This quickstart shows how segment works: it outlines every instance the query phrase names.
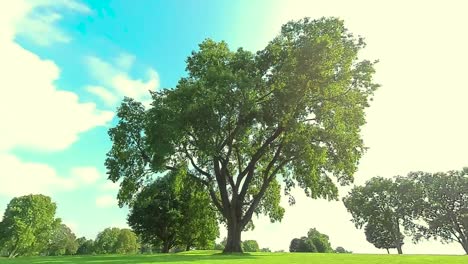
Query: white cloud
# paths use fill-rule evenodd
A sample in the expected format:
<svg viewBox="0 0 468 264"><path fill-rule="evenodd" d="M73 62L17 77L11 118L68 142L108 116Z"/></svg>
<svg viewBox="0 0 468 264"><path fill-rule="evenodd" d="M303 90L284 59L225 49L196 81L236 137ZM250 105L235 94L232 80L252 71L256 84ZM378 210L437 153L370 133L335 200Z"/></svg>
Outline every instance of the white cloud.
<svg viewBox="0 0 468 264"><path fill-rule="evenodd" d="M96 206L101 208L117 206L118 205L117 201L115 197L111 195L102 195L96 198Z"/></svg>
<svg viewBox="0 0 468 264"><path fill-rule="evenodd" d="M133 65L135 61L136 57L133 55L125 53L123 53L119 55L115 60L116 65L120 67L123 70L129 70Z"/></svg>
<svg viewBox="0 0 468 264"><path fill-rule="evenodd" d="M85 5L73 0L31 0L25 1L23 5L26 7L25 15L23 15L21 19L16 22L16 34L27 38L39 45L47 46L56 43L65 43L71 41L71 37L57 26L57 24L63 17L63 15L59 13L66 11L71 11L74 13L88 14L92 11ZM18 0L21 2L25 0Z"/></svg>
<svg viewBox="0 0 468 264"><path fill-rule="evenodd" d="M117 95L111 92L105 88L101 86L88 86L84 88L89 92L97 96L108 106L113 106L118 102L118 98Z"/></svg>
<svg viewBox="0 0 468 264"><path fill-rule="evenodd" d="M142 102L146 105L150 104L151 98L149 91L153 91L157 89L159 85L159 77L156 71L150 68L147 70L145 79L136 79L129 76L128 71L133 64L135 58L131 55L127 54L120 54L116 60L116 63L107 62L100 58L92 56L87 57L85 60L90 75L99 86L93 85L86 88L89 92L94 94L101 98L106 104L111 105L117 102L125 96L130 97Z"/></svg>
<svg viewBox="0 0 468 264"><path fill-rule="evenodd" d="M0 153L0 195L10 197L32 194L50 194L55 191L68 191L77 187L77 182L70 178L60 177L55 170L55 169L45 164L29 162L25 162L12 155Z"/></svg>
<svg viewBox="0 0 468 264"><path fill-rule="evenodd" d="M14 33L7 38L0 38L0 69L2 69L2 78L0 78L0 92L2 100L0 107L2 130L2 136L0 140L0 151L7 151L19 147L30 149L53 151L63 150L76 141L79 134L97 126L105 125L112 119L113 113L109 111L102 111L97 109L95 103L81 103L75 93L61 90L55 85L55 81L59 78L60 70L54 62L40 58L35 54L23 48L14 41ZM15 21L21 21L28 13L31 7L23 2L14 2L11 9L3 7L0 12L0 32L15 32ZM53 3L53 1L39 1L34 4L42 4ZM62 5L68 1L60 1Z"/></svg>
<svg viewBox="0 0 468 264"><path fill-rule="evenodd" d="M96 168L94 167L76 167L71 169L71 174L76 180L85 184L90 184L94 183L100 178L100 174Z"/></svg>

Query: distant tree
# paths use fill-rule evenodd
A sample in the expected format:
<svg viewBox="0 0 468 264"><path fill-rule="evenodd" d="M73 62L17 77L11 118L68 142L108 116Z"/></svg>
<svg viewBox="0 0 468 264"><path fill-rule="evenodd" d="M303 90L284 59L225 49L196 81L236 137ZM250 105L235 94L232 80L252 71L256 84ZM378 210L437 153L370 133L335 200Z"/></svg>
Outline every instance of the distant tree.
<svg viewBox="0 0 468 264"><path fill-rule="evenodd" d="M107 228L100 232L97 236L94 244L95 250L95 252L101 254L109 254L116 253L117 245L120 233L120 229L118 228Z"/></svg>
<svg viewBox="0 0 468 264"><path fill-rule="evenodd" d="M187 251L194 247L198 249L213 248L215 243L215 239L219 236L219 227L217 219L218 217L216 209L212 206L210 197L202 184L190 178L185 170L182 170L177 176L179 185L178 196L180 208L172 208L174 209L179 209L181 218L179 220L177 232L177 243L185 247L186 252Z"/></svg>
<svg viewBox="0 0 468 264"><path fill-rule="evenodd" d="M375 177L367 181L364 186L356 186L352 190L343 200L347 210L352 214L353 220L357 228L362 228L369 225L366 230L366 236L369 242L373 243L378 248L396 248L401 255L404 235L402 235L401 226L409 230L413 224L413 221L415 217L414 210L420 210L422 205L418 201L419 192L412 191L412 184L407 179L400 177L395 180L379 177Z"/></svg>
<svg viewBox="0 0 468 264"><path fill-rule="evenodd" d="M156 179L151 185L145 187L138 195L130 207L130 212L128 218L128 222L135 232L140 235L144 242L149 243L155 243L160 240L162 244L162 252L167 253L175 245L184 246L184 249L188 250L192 247L206 247L213 243L219 232L217 221L216 211L212 207L203 186L189 178L186 174L186 170L183 168Z"/></svg>
<svg viewBox="0 0 468 264"><path fill-rule="evenodd" d="M295 238L291 241L289 249L290 252L317 252L317 249L316 249L314 244L306 237L303 237L299 238Z"/></svg>
<svg viewBox="0 0 468 264"><path fill-rule="evenodd" d="M216 243L215 246L215 250L223 250L225 247L227 242L227 238L225 237L224 236L223 240L220 241L220 243Z"/></svg>
<svg viewBox="0 0 468 264"><path fill-rule="evenodd" d="M3 219L0 223L0 248L3 248L7 255L11 258L21 255L37 254L46 248L53 231L60 223L60 219L55 219L56 204L51 201L50 197L42 195L28 195L14 198L13 198L7 206Z"/></svg>
<svg viewBox="0 0 468 264"><path fill-rule="evenodd" d="M85 237L81 237L76 240L78 247L76 254L79 255L90 255L94 253L95 252L94 247L94 241L90 239L91 240L87 240Z"/></svg>
<svg viewBox="0 0 468 264"><path fill-rule="evenodd" d="M262 248L261 247L260 252L272 252L270 248Z"/></svg>
<svg viewBox="0 0 468 264"><path fill-rule="evenodd" d="M347 250L340 246L339 246L333 251L336 253L343 253L341 254L346 253L352 253L351 251L347 251Z"/></svg>
<svg viewBox="0 0 468 264"><path fill-rule="evenodd" d="M316 249L316 251L320 253L324 253L333 252L333 250L330 244L328 236L319 232L319 231L314 228L313 228L308 231L307 238L313 244Z"/></svg>
<svg viewBox="0 0 468 264"><path fill-rule="evenodd" d="M119 254L135 254L138 250L139 246L138 239L137 235L131 230L129 229L121 229L117 239L115 252Z"/></svg>
<svg viewBox="0 0 468 264"><path fill-rule="evenodd" d="M408 177L414 183L414 187L412 191L417 193L422 192L422 200L424 204L421 211L416 208L415 215L425 224L419 224L422 222L416 222L413 229L414 237L415 241L419 241L422 238L434 238L439 239L443 242L458 242L463 248L468 255L468 168L462 169L464 170L435 173L414 172L409 174Z"/></svg>
<svg viewBox="0 0 468 264"><path fill-rule="evenodd" d="M319 232L319 231L313 228L308 231L307 237L295 238L291 241L290 246L290 252L317 252L324 253L333 252L333 249L331 247L328 236Z"/></svg>
<svg viewBox="0 0 468 264"><path fill-rule="evenodd" d="M242 242L243 251L246 252L256 252L260 251L259 246L256 240L246 240Z"/></svg>
<svg viewBox="0 0 468 264"><path fill-rule="evenodd" d="M113 145L107 156L106 165L110 179L115 182L122 180L118 196L120 204L131 204L141 187L148 184L147 178L176 169L183 164L190 164L190 176L203 184L227 226L228 234L225 252L241 252L241 233L251 223L253 214L266 214L273 222L282 219L285 210L280 205L281 179L285 182L287 195L294 186L302 187L308 196L315 198L338 199L337 187L331 177L335 175L339 184L349 184L357 167L358 161L365 150L359 129L365 124L364 111L378 85L373 82L374 62L358 60L358 53L365 45L363 39L355 37L348 31L341 20L335 18L307 19L286 23L280 32L266 47L255 54L241 49L232 52L226 43L205 40L187 60L187 76L181 79L175 88L154 92L152 107L146 111L142 104L126 98L118 110L119 123L109 131Z"/></svg>
<svg viewBox="0 0 468 264"><path fill-rule="evenodd" d="M77 252L78 246L79 246L75 235L71 230L71 229L64 224L60 224L60 225L56 227L53 231L46 249L45 252L48 255L58 256L61 255L73 255Z"/></svg>

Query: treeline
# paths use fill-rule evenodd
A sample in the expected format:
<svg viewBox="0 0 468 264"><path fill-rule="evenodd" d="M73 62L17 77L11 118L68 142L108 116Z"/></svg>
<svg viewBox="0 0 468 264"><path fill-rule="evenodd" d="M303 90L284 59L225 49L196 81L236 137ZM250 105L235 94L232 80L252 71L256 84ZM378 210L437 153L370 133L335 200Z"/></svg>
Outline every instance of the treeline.
<svg viewBox="0 0 468 264"><path fill-rule="evenodd" d="M196 196L193 192L170 181L178 178L164 177L139 196L150 195L152 200L149 207L144 207L138 216L148 220L148 222L136 222L136 211L133 207L129 220L130 224L138 229L137 233L129 229L107 228L98 234L95 240L82 237L78 238L60 219L55 217L56 205L47 195L29 195L13 198L7 206L0 224L0 256L10 257L40 255L45 256L103 254L127 254L165 252L174 252L192 249L215 249L215 240L219 233L215 215L208 213L204 219L200 214L206 213L207 208L200 208L192 204L200 201L201 197L186 197L191 195ZM162 229L173 238L169 247L158 236L150 237ZM173 194L177 194L185 203L179 202L177 206L171 205L167 207L159 206L160 210L154 209L156 205L161 205L166 198L177 203L178 199ZM185 217L188 209L199 211L193 212L192 219ZM178 186L177 192L160 182L170 182L172 187ZM167 215L174 216L168 220ZM161 218L153 218L156 214ZM202 202L201 206L207 205Z"/></svg>
<svg viewBox="0 0 468 264"><path fill-rule="evenodd" d="M412 237L412 241L416 243L424 239L437 239L443 242L458 242L468 255L468 167L462 170L436 173L418 172L410 172L406 177L398 176L391 179L379 177L375 177L366 182L364 186L357 186L342 200L350 213L357 228L363 228L368 242L372 243L375 247L388 250L394 248L402 255L405 235Z"/></svg>
<svg viewBox="0 0 468 264"><path fill-rule="evenodd" d="M141 245L140 240L134 232L130 229L108 228L99 233L94 241L84 238L86 237L77 238L70 228L63 223L60 218L55 218L56 208L56 204L52 201L50 197L43 195L27 195L12 199L5 210L3 219L0 223L0 255L9 257L37 255L49 256L83 254L108 254L112 253L127 254L139 252Z"/></svg>

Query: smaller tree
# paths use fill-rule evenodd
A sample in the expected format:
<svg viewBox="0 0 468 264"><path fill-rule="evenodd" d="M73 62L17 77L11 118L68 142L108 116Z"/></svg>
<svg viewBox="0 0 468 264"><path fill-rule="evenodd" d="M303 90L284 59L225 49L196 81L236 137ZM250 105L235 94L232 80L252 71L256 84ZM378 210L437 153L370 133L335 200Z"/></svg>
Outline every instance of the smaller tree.
<svg viewBox="0 0 468 264"><path fill-rule="evenodd" d="M412 192L423 192L419 200L423 202L422 210L414 210L413 213L425 224L415 223L412 230L414 234L414 240L419 241L422 237L427 239L434 238L439 239L443 242L458 242L468 255L468 167L458 171L454 171L435 173L413 172L408 175L413 184Z"/></svg>
<svg viewBox="0 0 468 264"><path fill-rule="evenodd" d="M344 254L348 253L352 253L352 251L348 251L342 247L340 246L338 246L335 250L334 252L337 253Z"/></svg>
<svg viewBox="0 0 468 264"><path fill-rule="evenodd" d="M138 238L137 236L132 230L128 229L121 229L116 244L116 248L115 252L119 254L135 254L138 250L139 246L138 242Z"/></svg>
<svg viewBox="0 0 468 264"><path fill-rule="evenodd" d="M331 247L328 236L319 232L317 229L313 228L308 231L307 237L296 238L291 241L290 248L290 252L317 252L324 253L333 252L333 249Z"/></svg>
<svg viewBox="0 0 468 264"><path fill-rule="evenodd" d="M208 195L201 184L190 179L186 173L186 168L183 167L179 169L155 180L152 184L142 189L130 207L130 213L128 217L128 223L137 234L141 236L143 242L152 244L161 242L162 246L162 252L167 253L173 246L178 246L188 250L192 247L204 248L208 247L212 244L219 233L216 211L212 206Z"/></svg>
<svg viewBox="0 0 468 264"><path fill-rule="evenodd" d="M380 220L371 221L366 225L365 230L366 240L377 248L381 249L385 249L389 255L389 249L401 247L404 243L403 244L404 235L392 232L391 231L393 227L392 222L385 219L385 216L384 219ZM394 236L399 235L399 238Z"/></svg>
<svg viewBox="0 0 468 264"><path fill-rule="evenodd" d="M290 252L317 252L317 250L311 241L306 237L302 237L300 238L295 238L291 241L289 249Z"/></svg>
<svg viewBox="0 0 468 264"><path fill-rule="evenodd" d="M103 254L109 254L116 253L117 245L120 233L120 229L118 228L107 228L100 232L97 236L95 242L95 249L96 253Z"/></svg>
<svg viewBox="0 0 468 264"><path fill-rule="evenodd" d="M76 241L76 237L69 227L68 228L65 224L61 224L56 227L53 231L48 245L45 253L48 255L58 256L61 255L73 255L77 252L78 246L78 242Z"/></svg>
<svg viewBox="0 0 468 264"><path fill-rule="evenodd" d="M244 252L256 252L260 251L259 246L256 240L246 240L242 242L242 248Z"/></svg>
<svg viewBox="0 0 468 264"><path fill-rule="evenodd" d="M43 251L46 247L53 231L60 224L60 219L55 219L56 204L52 202L50 197L42 195L28 195L14 198L13 198L7 206L3 219L0 223L0 246L7 254L11 258L21 255L26 255L37 254Z"/></svg>
<svg viewBox="0 0 468 264"><path fill-rule="evenodd" d="M78 247L76 254L79 255L90 255L94 253L94 241L90 239L91 240L87 240L85 237L81 237L76 240Z"/></svg>
<svg viewBox="0 0 468 264"><path fill-rule="evenodd" d="M307 237L310 242L311 240L311 244L313 244L316 249L317 252L324 253L333 252L333 250L330 244L328 236L319 232L319 231L314 228L308 231L308 235Z"/></svg>
<svg viewBox="0 0 468 264"><path fill-rule="evenodd" d="M369 225L366 232L366 236L377 248L397 248L399 254L403 254L402 249L404 235L402 233L401 226L408 230L412 228L415 215L415 210L420 210L422 206L418 198L420 195L412 186L411 182L407 179L402 177L397 177L395 181L380 177L375 177L367 181L364 186L356 186L352 190L343 200L344 204L353 217L353 221L358 229ZM393 238L394 242L390 242Z"/></svg>

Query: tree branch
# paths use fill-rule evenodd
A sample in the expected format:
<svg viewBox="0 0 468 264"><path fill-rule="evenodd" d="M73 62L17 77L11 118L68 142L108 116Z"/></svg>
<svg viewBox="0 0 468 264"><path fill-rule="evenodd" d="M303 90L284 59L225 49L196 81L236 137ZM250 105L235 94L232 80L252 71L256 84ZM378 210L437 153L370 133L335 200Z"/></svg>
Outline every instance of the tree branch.
<svg viewBox="0 0 468 264"><path fill-rule="evenodd" d="M252 157L252 158L249 163L246 167L239 175L236 183L238 187L240 183L247 173L253 169L257 161L261 158L264 153L266 149L283 131L283 127L279 126L278 127L275 131L262 145L256 152ZM253 176L250 172L249 175L251 177ZM246 179L246 181L251 181L247 179Z"/></svg>

